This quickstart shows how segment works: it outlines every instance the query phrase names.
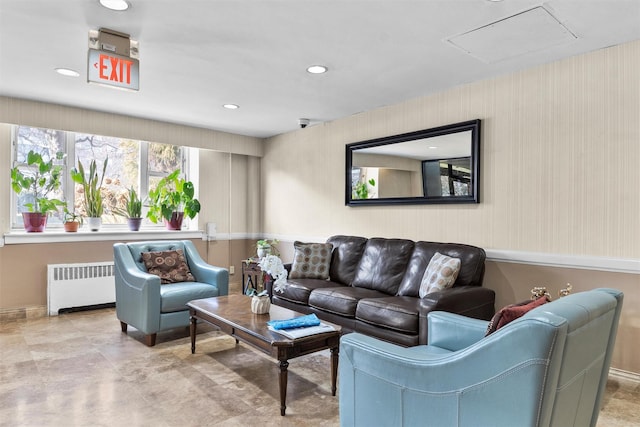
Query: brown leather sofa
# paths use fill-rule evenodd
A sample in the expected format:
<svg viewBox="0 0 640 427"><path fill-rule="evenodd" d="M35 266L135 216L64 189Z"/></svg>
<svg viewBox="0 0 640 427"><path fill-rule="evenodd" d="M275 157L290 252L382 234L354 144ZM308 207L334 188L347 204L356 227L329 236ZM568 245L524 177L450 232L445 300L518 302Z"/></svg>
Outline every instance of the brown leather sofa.
<svg viewBox="0 0 640 427"><path fill-rule="evenodd" d="M333 236L326 241L333 246L330 265L329 280L309 279L288 279L288 285L282 293L273 293L272 303L304 313L315 313L319 318L341 325L346 332L355 331L405 346L411 346L427 343L427 313L435 310L446 311L480 319L490 320L494 313L495 292L482 286L486 257L484 249L463 244L414 241L402 239L368 238L350 236ZM453 287L428 294L423 298L419 298L419 290L423 275L431 258L437 252L460 259L461 267Z"/></svg>

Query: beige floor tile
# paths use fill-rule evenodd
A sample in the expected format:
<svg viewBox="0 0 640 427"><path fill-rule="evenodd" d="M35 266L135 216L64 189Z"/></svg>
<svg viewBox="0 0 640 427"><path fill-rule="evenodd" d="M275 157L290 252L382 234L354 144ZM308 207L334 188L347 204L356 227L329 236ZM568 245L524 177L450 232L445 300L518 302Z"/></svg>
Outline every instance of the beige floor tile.
<svg viewBox="0 0 640 427"><path fill-rule="evenodd" d="M0 426L178 426L182 427L215 425L224 427L249 426L339 426L338 397L331 396L329 351L325 351L291 360L289 367L286 417L279 416L278 363L244 344L236 345L234 339L206 325L200 325L196 354L191 354L188 328L183 328L158 335L157 346L150 348L143 344L144 336L133 328L123 335L112 308L36 319L19 319L0 324ZM610 378L603 410L598 423L599 427L637 426L640 419L640 383Z"/></svg>

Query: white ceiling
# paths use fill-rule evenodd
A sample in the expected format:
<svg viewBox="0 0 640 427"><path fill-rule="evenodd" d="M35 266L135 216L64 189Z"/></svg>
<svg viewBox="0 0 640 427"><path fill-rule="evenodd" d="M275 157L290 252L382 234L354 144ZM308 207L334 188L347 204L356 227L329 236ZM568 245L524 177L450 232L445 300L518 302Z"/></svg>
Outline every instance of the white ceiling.
<svg viewBox="0 0 640 427"><path fill-rule="evenodd" d="M0 0L0 95L56 103L266 138L298 128L298 118L310 118L310 126L476 81L633 40L640 39L640 0L505 0L501 2L482 0L133 0L128 12L115 12L102 8L96 0ZM88 31L106 28L130 34L139 44L140 68L140 91L129 92L86 83ZM329 73L313 76L304 70L313 63L329 66ZM81 73L79 78L62 77L53 71L58 67L72 68ZM558 24L560 40L547 40L548 24ZM224 103L240 104L240 109L232 111L221 108ZM464 46L476 46L479 52L466 52ZM546 15L546 21L535 22L535 15ZM521 14L537 7L537 14ZM532 16L533 21L520 20Z"/></svg>

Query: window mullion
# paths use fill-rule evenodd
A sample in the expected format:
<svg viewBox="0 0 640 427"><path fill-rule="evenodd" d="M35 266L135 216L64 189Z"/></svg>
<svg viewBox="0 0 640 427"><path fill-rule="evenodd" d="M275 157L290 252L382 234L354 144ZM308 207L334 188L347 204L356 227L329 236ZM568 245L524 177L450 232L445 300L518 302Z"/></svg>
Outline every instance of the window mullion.
<svg viewBox="0 0 640 427"><path fill-rule="evenodd" d="M67 207L70 212L73 212L75 208L75 184L71 178L70 172L75 166L76 161L75 150L75 132L65 132L65 141L66 159L64 167L64 195Z"/></svg>
<svg viewBox="0 0 640 427"><path fill-rule="evenodd" d="M145 201L148 197L149 185L149 176L148 157L149 143L145 141L140 141L139 144L139 194L141 199ZM148 206L147 208L143 202L142 213L142 218L146 217Z"/></svg>
<svg viewBox="0 0 640 427"><path fill-rule="evenodd" d="M18 165L17 156L18 151L17 142L17 125L13 125L15 126L11 126L11 151L12 167L16 167ZM18 216L17 205L18 196L12 189L11 194L10 207L10 219L11 217L10 226L13 228L18 227L17 220Z"/></svg>

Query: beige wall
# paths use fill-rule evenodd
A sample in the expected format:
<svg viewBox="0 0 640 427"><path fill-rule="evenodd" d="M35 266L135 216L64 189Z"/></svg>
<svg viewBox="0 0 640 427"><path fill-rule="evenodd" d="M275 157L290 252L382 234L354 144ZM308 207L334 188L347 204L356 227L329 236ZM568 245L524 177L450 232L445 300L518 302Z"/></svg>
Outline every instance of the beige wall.
<svg viewBox="0 0 640 427"><path fill-rule="evenodd" d="M640 40L491 80L469 84L448 91L288 133L267 140L263 165L264 198L269 201L264 213L265 231L275 235L313 236L324 237L338 233L466 242L488 248L535 252L640 259L640 192L638 188L640 179ZM481 203L476 205L435 205L384 207L346 207L344 203L345 171L345 144L468 120L482 118L481 177Z"/></svg>
<svg viewBox="0 0 640 427"><path fill-rule="evenodd" d="M261 157L263 148L262 139L217 131L126 116L21 99L0 96L0 123L16 124L70 131L74 131L163 143L194 147Z"/></svg>
<svg viewBox="0 0 640 427"><path fill-rule="evenodd" d="M263 146L258 139L146 120L0 97L0 121L189 145L212 150L201 152L199 197L206 203L198 219L201 228L208 222L216 222L220 239L211 242L195 241L201 254L214 265L235 265L236 274L231 281L239 281L240 261L251 254L253 239L240 237L264 232L287 241L279 245L285 259L290 259L293 239L323 240L332 234L396 237L425 240L466 242L486 248L524 254L520 263L488 261L485 285L498 293L497 306L525 299L531 286L546 286L553 291L570 281L577 291L605 285L622 289L627 297L613 366L640 374L640 357L635 350L640 339L640 315L637 310L640 294L640 274L531 265L526 254L535 253L640 260L640 192L636 191L640 180L640 56L640 42L635 42L495 79L466 85L441 93L278 136L267 141L264 160L260 162ZM450 205L348 208L344 206L344 144L467 120L476 118L483 119L481 203L477 205ZM87 242L83 243L9 245L0 248L0 310L46 305L46 263L110 260L112 242ZM9 127L0 123L0 176L7 176L10 162ZM0 212L1 230L8 230L8 203L1 203ZM1 185L0 200L9 200L9 185Z"/></svg>
<svg viewBox="0 0 640 427"><path fill-rule="evenodd" d="M0 176L7 177L0 187L0 208L0 233L10 232L10 206L11 192L8 179L11 158L11 123L93 133L189 146L199 148L199 184L197 192L203 208L197 218L199 229L204 230L207 222L216 223L218 239L210 242L194 241L203 257L213 264L226 267L233 265L240 271L240 260L249 256L246 240L228 240L236 234L256 234L260 227L259 207L260 203L260 158L264 144L261 139L141 119L5 97L0 97ZM0 313L33 308L39 313L46 312L46 264L101 261L112 260L112 241L40 244L0 245Z"/></svg>
<svg viewBox="0 0 640 427"><path fill-rule="evenodd" d="M497 291L496 308L528 298L532 286L545 286L554 294L569 281L576 291L600 287L620 288L626 294L613 367L640 374L640 313L637 309L640 297L640 190L640 40L490 80L465 85L451 90L267 139L263 161L264 230L268 235L291 241L296 239L319 241L335 234L407 238L417 240L464 242L506 254L518 263L489 261L484 285ZM481 204L461 205L346 207L344 203L345 180L344 163L345 144L474 119L482 118L481 177ZM588 269L592 258L605 265L610 261L631 261L630 267L608 272L606 268ZM534 262L540 254L553 261L553 268ZM579 270L564 261L567 257L587 267Z"/></svg>

